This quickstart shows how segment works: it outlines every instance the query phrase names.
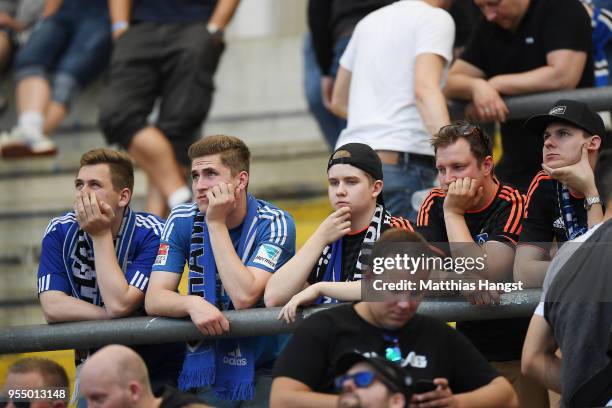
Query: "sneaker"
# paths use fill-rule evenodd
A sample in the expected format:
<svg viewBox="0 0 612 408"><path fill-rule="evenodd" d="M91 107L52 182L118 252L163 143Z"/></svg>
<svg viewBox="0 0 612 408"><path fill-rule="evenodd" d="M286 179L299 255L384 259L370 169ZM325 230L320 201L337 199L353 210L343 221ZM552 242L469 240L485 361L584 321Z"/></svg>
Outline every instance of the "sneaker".
<svg viewBox="0 0 612 408"><path fill-rule="evenodd" d="M10 132L2 132L0 135L0 157L5 158L16 158L39 157L52 156L57 154L57 149L53 141L44 136L36 139L29 139L20 127L16 127Z"/></svg>

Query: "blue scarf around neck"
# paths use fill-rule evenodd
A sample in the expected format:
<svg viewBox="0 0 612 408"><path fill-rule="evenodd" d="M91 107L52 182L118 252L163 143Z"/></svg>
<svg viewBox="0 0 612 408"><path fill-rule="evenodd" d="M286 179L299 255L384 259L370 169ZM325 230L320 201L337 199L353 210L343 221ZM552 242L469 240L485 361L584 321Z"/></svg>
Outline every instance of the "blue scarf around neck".
<svg viewBox="0 0 612 408"><path fill-rule="evenodd" d="M571 202L570 193L568 186L558 183L560 186L562 219L566 230L566 236L568 240L572 240L588 231L588 226L580 226L577 215Z"/></svg>
<svg viewBox="0 0 612 408"><path fill-rule="evenodd" d="M64 264L68 273L68 277L72 290L73 296L79 299L83 299L81 292L77 287L75 280L75 272L78 276L84 274L85 269L90 268L95 275L93 244L90 236L86 232L80 228L78 223L74 222L70 227L67 232L62 250ZM136 226L136 215L128 206L124 212L123 219L120 230L115 240L115 249L119 266L125 274L127 268L128 256L130 249L132 239ZM96 281L95 291L96 295L93 299L93 304L103 306L103 300L99 294ZM78 250L81 254L76 254ZM84 299L88 301L92 299Z"/></svg>
<svg viewBox="0 0 612 408"><path fill-rule="evenodd" d="M254 386L255 356L251 339L230 338L228 339L209 339L187 344L187 352L179 379L179 388L185 390L205 386L211 386L218 398L225 400L248 400L253 398ZM199 296L222 310L234 309L231 300L224 292L219 278L204 214L198 211L194 222L191 239L189 261L188 290L189 294ZM257 200L249 194L247 198L247 213L243 223L237 250L238 256L246 263L253 246L258 218L257 210L258 206Z"/></svg>

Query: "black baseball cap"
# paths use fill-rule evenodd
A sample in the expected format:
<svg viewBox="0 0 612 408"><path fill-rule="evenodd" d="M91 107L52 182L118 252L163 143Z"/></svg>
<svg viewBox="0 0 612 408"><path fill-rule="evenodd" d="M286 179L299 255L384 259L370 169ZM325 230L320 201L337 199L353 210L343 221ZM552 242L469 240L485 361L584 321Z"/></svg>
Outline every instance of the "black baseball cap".
<svg viewBox="0 0 612 408"><path fill-rule="evenodd" d="M377 153L368 145L360 143L348 143L337 148L332 154L328 162L327 171L334 165L339 164L349 164L362 170L368 174L376 180L383 180L383 168L381 160ZM382 191L377 197L377 203L384 205L384 201Z"/></svg>
<svg viewBox="0 0 612 408"><path fill-rule="evenodd" d="M523 126L541 136L548 125L555 122L565 122L580 128L592 135L598 135L602 138L605 134L605 127L602 118L595 112L590 109L587 104L574 100L564 99L556 102L551 108L547 114L539 114L531 116Z"/></svg>
<svg viewBox="0 0 612 408"><path fill-rule="evenodd" d="M369 174L371 176L376 180L383 180L383 170L382 163L377 153L368 145L360 143L349 143L339 147L333 152L328 162L327 171L335 164L348 164L358 168Z"/></svg>
<svg viewBox="0 0 612 408"><path fill-rule="evenodd" d="M388 360L373 353L365 353L355 350L344 354L336 361L335 370L336 375L341 375L347 372L351 367L360 362L366 362L371 365L380 376L387 382L387 386L391 385L395 387L394 392L399 392L405 395L409 401L411 394L412 376L398 364Z"/></svg>

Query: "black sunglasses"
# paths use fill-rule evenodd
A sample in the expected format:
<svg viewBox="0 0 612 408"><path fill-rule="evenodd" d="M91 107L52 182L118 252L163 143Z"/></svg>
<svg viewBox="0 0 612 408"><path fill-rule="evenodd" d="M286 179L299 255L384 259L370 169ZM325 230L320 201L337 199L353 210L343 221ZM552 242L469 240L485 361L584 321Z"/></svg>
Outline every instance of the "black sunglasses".
<svg viewBox="0 0 612 408"><path fill-rule="evenodd" d="M490 139L481 128L481 127L465 121L461 121L454 124L444 126L440 128L439 133L443 132L447 129L452 129L458 133L463 136L468 136L474 133L477 134L485 149L486 154L489 155L491 154L490 143Z"/></svg>

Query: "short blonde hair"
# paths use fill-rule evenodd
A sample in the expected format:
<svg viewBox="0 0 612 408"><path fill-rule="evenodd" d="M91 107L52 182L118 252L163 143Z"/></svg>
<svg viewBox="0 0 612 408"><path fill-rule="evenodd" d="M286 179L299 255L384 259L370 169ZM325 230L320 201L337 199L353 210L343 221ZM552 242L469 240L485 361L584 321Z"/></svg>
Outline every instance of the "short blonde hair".
<svg viewBox="0 0 612 408"><path fill-rule="evenodd" d="M233 177L241 171L249 172L250 162L250 151L242 140L234 136L222 135L215 135L206 137L192 144L189 148L188 155L191 161L200 157L219 154L222 164L230 169Z"/></svg>
<svg viewBox="0 0 612 408"><path fill-rule="evenodd" d="M131 158L127 153L106 148L97 148L87 152L81 157L79 170L85 166L100 164L107 164L110 172L113 188L117 191L127 188L133 192L134 180L134 169Z"/></svg>

